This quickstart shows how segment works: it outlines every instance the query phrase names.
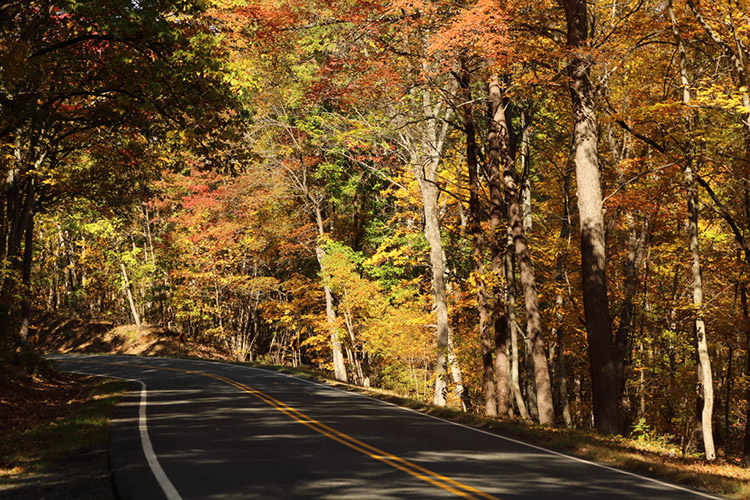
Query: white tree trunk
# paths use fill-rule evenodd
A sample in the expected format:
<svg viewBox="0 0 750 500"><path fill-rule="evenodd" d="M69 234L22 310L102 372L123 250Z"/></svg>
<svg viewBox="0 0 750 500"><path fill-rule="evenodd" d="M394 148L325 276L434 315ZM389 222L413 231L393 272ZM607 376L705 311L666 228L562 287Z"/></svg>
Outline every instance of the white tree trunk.
<svg viewBox="0 0 750 500"><path fill-rule="evenodd" d="M704 444L705 458L710 461L716 458L712 427L713 413L713 383L707 344L705 324L703 320L702 303L703 302L701 265L698 235L698 197L693 174L692 158L685 158L684 177L687 197L689 244L692 262L691 266L693 295L694 323L698 363L698 376L703 402L703 407L701 413L701 426ZM679 66L682 89L682 103L686 106L690 104L691 97L689 87L689 78L687 66L687 54L677 24L671 0L669 0L667 8L672 27L674 37L678 47ZM693 11L697 13L694 2L688 2ZM688 119L687 128L691 129L692 125Z"/></svg>
<svg viewBox="0 0 750 500"><path fill-rule="evenodd" d="M124 282L124 287L131 311L131 313L137 326L140 327L141 325L141 321L140 316L137 309L131 292L131 288L124 263L121 263L121 270Z"/></svg>
<svg viewBox="0 0 750 500"><path fill-rule="evenodd" d="M329 286L325 283L324 288L324 292L326 304L326 315L330 330L330 335L335 379L344 382L348 380L341 342L338 331L336 327L336 315L333 303L333 297ZM325 254L323 249L318 242L315 247L316 256L322 273L325 274L325 266L324 264ZM324 228L322 216L319 205L315 209L316 220L318 228L319 236L324 236Z"/></svg>

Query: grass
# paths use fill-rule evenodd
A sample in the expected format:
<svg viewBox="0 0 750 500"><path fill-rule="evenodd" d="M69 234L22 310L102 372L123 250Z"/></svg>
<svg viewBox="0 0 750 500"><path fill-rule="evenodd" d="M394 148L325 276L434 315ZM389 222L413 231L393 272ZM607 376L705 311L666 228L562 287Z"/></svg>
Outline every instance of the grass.
<svg viewBox="0 0 750 500"><path fill-rule="evenodd" d="M106 379L92 378L85 393L76 402L61 410L62 415L50 420L43 421L28 429L15 431L4 437L0 447L0 483L6 483L12 478L38 471L52 465L79 450L107 442L109 421L112 410L117 401L128 389L128 382Z"/></svg>

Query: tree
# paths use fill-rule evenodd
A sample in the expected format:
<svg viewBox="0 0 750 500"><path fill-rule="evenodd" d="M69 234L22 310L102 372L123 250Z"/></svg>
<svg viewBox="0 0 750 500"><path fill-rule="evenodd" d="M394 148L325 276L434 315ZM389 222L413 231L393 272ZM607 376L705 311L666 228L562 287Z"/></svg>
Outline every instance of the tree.
<svg viewBox="0 0 750 500"><path fill-rule="evenodd" d="M12 321L16 313L13 306L18 292L16 275L29 275L20 269L30 266L34 214L65 196L102 195L114 184L127 188L118 190L124 197L140 188L138 181L145 179L132 162L140 152L154 150L154 144L168 132L185 126L188 120L199 116L207 130L217 123L217 101L211 97L228 97L220 80L221 57L209 59L201 55L215 49L209 28L196 19L197 5L189 2L160 2L142 6L130 2L104 3L55 2L44 0L9 6L2 14L3 60L9 68L2 73L4 93L0 113L0 137L5 159L1 168L4 175L2 210L3 218L0 228L5 243L0 256L6 262L0 300L0 341L8 348ZM109 154L131 160L115 165L106 161ZM190 101L198 93L204 106ZM25 233L25 247L26 259L21 258Z"/></svg>
<svg viewBox="0 0 750 500"><path fill-rule="evenodd" d="M597 431L607 434L618 434L622 432L619 410L619 396L622 385L623 361L624 352L621 344L615 344L611 329L607 291L605 232L597 144L597 122L595 106L595 93L591 78L591 67L594 62L589 50L589 17L586 0L559 0L565 12L567 27L567 44L570 51L568 62L569 87L575 124L573 136L581 243L583 298L588 344L592 385L594 422Z"/></svg>
<svg viewBox="0 0 750 500"><path fill-rule="evenodd" d="M714 404L713 383L703 311L703 291L701 263L698 234L699 216L698 208L699 203L696 183L694 179L694 151L689 151L684 160L684 179L687 201L689 245L692 263L691 267L693 306L695 310L695 317L693 322L696 341L698 362L698 378L702 391L701 427L706 459L710 461L716 458L713 433L713 410ZM690 94L686 50L676 22L671 0L667 7L678 52L680 75L682 90L682 104L687 108L690 104L691 98ZM686 125L689 131L691 127L691 121L688 117Z"/></svg>
<svg viewBox="0 0 750 500"><path fill-rule="evenodd" d="M553 425L555 418L550 378L541 325L541 320L535 280L523 224L515 163L510 156L510 136L504 108L499 98L493 97L493 124L501 146L502 172L510 232L520 271L520 278L526 309L528 335L532 348L532 355L539 420L542 425ZM494 92L500 91L496 86Z"/></svg>
<svg viewBox="0 0 750 500"><path fill-rule="evenodd" d="M493 291L494 298L493 315L495 339L495 377L498 414L503 417L508 415L511 408L510 395L511 381L509 380L511 372L508 355L508 319L505 313L504 290L501 284L505 275L505 262L502 243L506 237L502 223L504 209L502 172L507 164L512 162L507 126L504 122L503 104L498 78L492 76L488 88L490 122L487 141L488 150L487 159L489 174L490 206L490 228L491 262L494 282ZM514 272L511 264L510 273Z"/></svg>

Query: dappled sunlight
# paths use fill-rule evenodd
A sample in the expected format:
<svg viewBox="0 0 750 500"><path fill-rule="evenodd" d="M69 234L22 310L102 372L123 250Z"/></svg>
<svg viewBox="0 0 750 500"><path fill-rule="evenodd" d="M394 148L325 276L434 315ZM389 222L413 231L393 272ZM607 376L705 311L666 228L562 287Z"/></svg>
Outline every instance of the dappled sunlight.
<svg viewBox="0 0 750 500"><path fill-rule="evenodd" d="M23 377L35 378L49 369L37 353L98 353L213 359L300 370L364 389L381 389L429 412L514 433L588 457L720 493L750 496L750 394L746 383L750 360L750 0L519 1L355 0L2 0L0 4L0 377L1 382L0 429L35 423L39 415L24 410ZM429 484L404 457L512 496L514 489L474 476L473 467L511 482L540 465L556 468L555 455L485 434L476 441L450 426L262 370L153 359L147 361L97 356L89 370L147 384L142 407L129 396L114 424L131 427L130 413L146 406L156 445L185 452L241 447L274 457L266 441L298 441L313 450L316 442ZM310 474L315 496L328 496L339 484ZM696 473L706 461L732 477L717 487L715 475ZM642 439L653 445L634 460L628 455ZM581 484L606 486L607 479L590 473ZM456 494L443 478L437 487ZM145 455L152 445L142 429Z"/></svg>
<svg viewBox="0 0 750 500"><path fill-rule="evenodd" d="M687 493L659 483L649 483L603 467L501 437L477 431L351 393L305 380L262 370L227 365L164 359L109 357L58 358L63 365L108 375L143 380L147 387L147 424L150 438L162 468L185 498L222 498L237 495L253 497L414 498L454 496L455 491L481 492L500 498L548 498L552 494L585 498L630 498L638 496L690 497ZM123 401L111 424L135 440L140 402L136 396ZM138 464L123 464L123 474L137 474Z"/></svg>

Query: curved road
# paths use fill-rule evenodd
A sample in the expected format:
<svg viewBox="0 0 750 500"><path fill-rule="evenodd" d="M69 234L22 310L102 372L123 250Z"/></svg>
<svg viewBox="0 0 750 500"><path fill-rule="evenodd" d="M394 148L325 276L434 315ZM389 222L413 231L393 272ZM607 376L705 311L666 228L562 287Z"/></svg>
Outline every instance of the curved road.
<svg viewBox="0 0 750 500"><path fill-rule="evenodd" d="M520 499L603 499L626 498L693 499L714 497L567 456L515 440L430 417L369 398L296 377L261 369L202 361L114 356L50 355L61 370L133 380L134 388L115 409L110 429L110 464L115 491L124 499L168 498L172 499L285 498L439 498L446 497Z"/></svg>

